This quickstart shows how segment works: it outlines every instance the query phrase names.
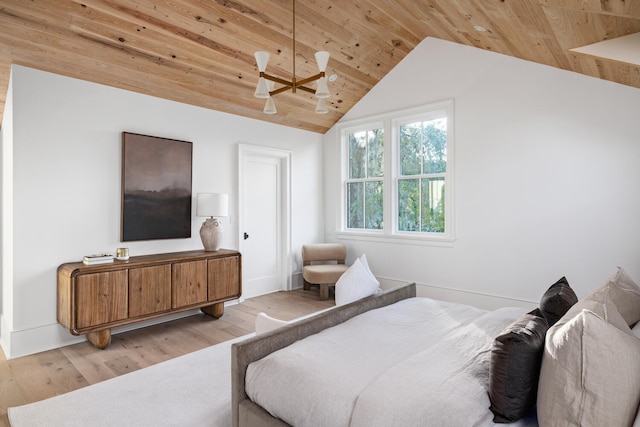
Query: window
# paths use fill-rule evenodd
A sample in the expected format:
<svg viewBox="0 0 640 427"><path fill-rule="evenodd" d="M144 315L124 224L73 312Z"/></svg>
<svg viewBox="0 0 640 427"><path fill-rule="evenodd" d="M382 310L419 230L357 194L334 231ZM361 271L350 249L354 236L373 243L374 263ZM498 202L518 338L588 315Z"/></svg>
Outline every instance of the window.
<svg viewBox="0 0 640 427"><path fill-rule="evenodd" d="M453 242L452 170L453 136L453 100L404 111L382 115L360 125L348 124L341 131L343 160L343 196L342 201L343 221L340 236L352 238L387 238Z"/></svg>
<svg viewBox="0 0 640 427"><path fill-rule="evenodd" d="M346 181L347 207L347 229L360 229L379 230L383 228L383 196L384 160L384 131L380 128L367 130L360 130L348 133L348 177Z"/></svg>
<svg viewBox="0 0 640 427"><path fill-rule="evenodd" d="M446 204L445 193L445 183L447 164L447 138L446 117L415 121L399 124L397 132L399 137L399 165L397 193L398 207L398 231L445 233L445 208Z"/></svg>

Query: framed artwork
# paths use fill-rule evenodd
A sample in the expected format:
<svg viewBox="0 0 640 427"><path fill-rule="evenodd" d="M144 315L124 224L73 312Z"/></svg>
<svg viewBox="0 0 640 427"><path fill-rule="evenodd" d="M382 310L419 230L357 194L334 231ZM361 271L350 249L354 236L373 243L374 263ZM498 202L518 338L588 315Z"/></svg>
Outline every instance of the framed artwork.
<svg viewBox="0 0 640 427"><path fill-rule="evenodd" d="M191 237L192 176L192 142L122 132L122 179L121 222L121 241L132 241L162 239L187 238Z"/></svg>

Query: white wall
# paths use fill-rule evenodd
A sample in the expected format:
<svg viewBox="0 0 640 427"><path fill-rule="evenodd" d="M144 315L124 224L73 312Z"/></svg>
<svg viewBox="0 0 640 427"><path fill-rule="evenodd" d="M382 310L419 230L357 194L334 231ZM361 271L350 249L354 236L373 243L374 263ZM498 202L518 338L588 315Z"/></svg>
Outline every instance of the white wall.
<svg viewBox="0 0 640 427"><path fill-rule="evenodd" d="M364 252L376 276L448 289L513 298L536 302L549 285L565 274L578 296L582 296L613 273L620 264L640 283L640 90L633 88L428 37L418 46L358 104L342 120L347 121L451 98L455 100L455 186L457 239L452 248L345 240L352 258ZM336 212L339 207L339 140L335 127L324 136L325 161L326 241L336 241L337 219ZM423 295L431 288L423 286Z"/></svg>
<svg viewBox="0 0 640 427"><path fill-rule="evenodd" d="M3 236L14 238L4 242L2 298L4 303L1 339L6 356L14 357L78 341L56 323L56 267L62 263L80 260L86 254L128 246L132 255L202 249L198 231L203 219L193 216L191 239L120 243L120 222L121 132L126 131L193 142L193 194L200 192L222 192L230 194L230 217L226 219L223 247L237 248L239 231L237 227L238 142L279 148L292 151L292 251L299 252L302 243L321 239L324 234L322 216L322 192L308 192L307 187L323 188L321 135L213 111L51 74L15 65L12 69L10 90L3 123ZM13 157L4 158L12 149Z"/></svg>

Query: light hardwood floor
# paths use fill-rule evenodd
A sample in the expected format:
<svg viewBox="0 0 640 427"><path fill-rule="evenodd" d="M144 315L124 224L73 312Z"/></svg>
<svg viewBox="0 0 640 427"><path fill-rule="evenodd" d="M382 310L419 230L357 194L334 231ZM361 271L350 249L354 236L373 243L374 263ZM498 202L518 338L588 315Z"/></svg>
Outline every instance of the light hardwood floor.
<svg viewBox="0 0 640 427"><path fill-rule="evenodd" d="M283 320L289 320L335 305L333 300L319 301L317 291L294 290L290 292L279 292L246 300L242 303L226 307L223 317L217 320L205 315L197 315L128 332L113 335L111 344L106 350L100 350L86 342L10 360L0 351L0 427L9 427L7 408L37 401L77 389L195 351L254 331L255 318L260 311Z"/></svg>

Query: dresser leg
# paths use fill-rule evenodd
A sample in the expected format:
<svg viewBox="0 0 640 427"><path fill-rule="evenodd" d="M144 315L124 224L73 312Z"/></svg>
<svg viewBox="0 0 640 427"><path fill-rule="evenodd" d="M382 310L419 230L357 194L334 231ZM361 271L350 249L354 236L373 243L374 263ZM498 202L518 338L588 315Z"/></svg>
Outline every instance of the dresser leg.
<svg viewBox="0 0 640 427"><path fill-rule="evenodd" d="M109 346L111 339L111 330L109 329L99 331L95 332L90 332L86 334L88 341L92 343L95 346L101 349L104 349Z"/></svg>
<svg viewBox="0 0 640 427"><path fill-rule="evenodd" d="M210 306L202 307L201 310L202 312L215 318L221 318L224 313L224 303L217 303Z"/></svg>

